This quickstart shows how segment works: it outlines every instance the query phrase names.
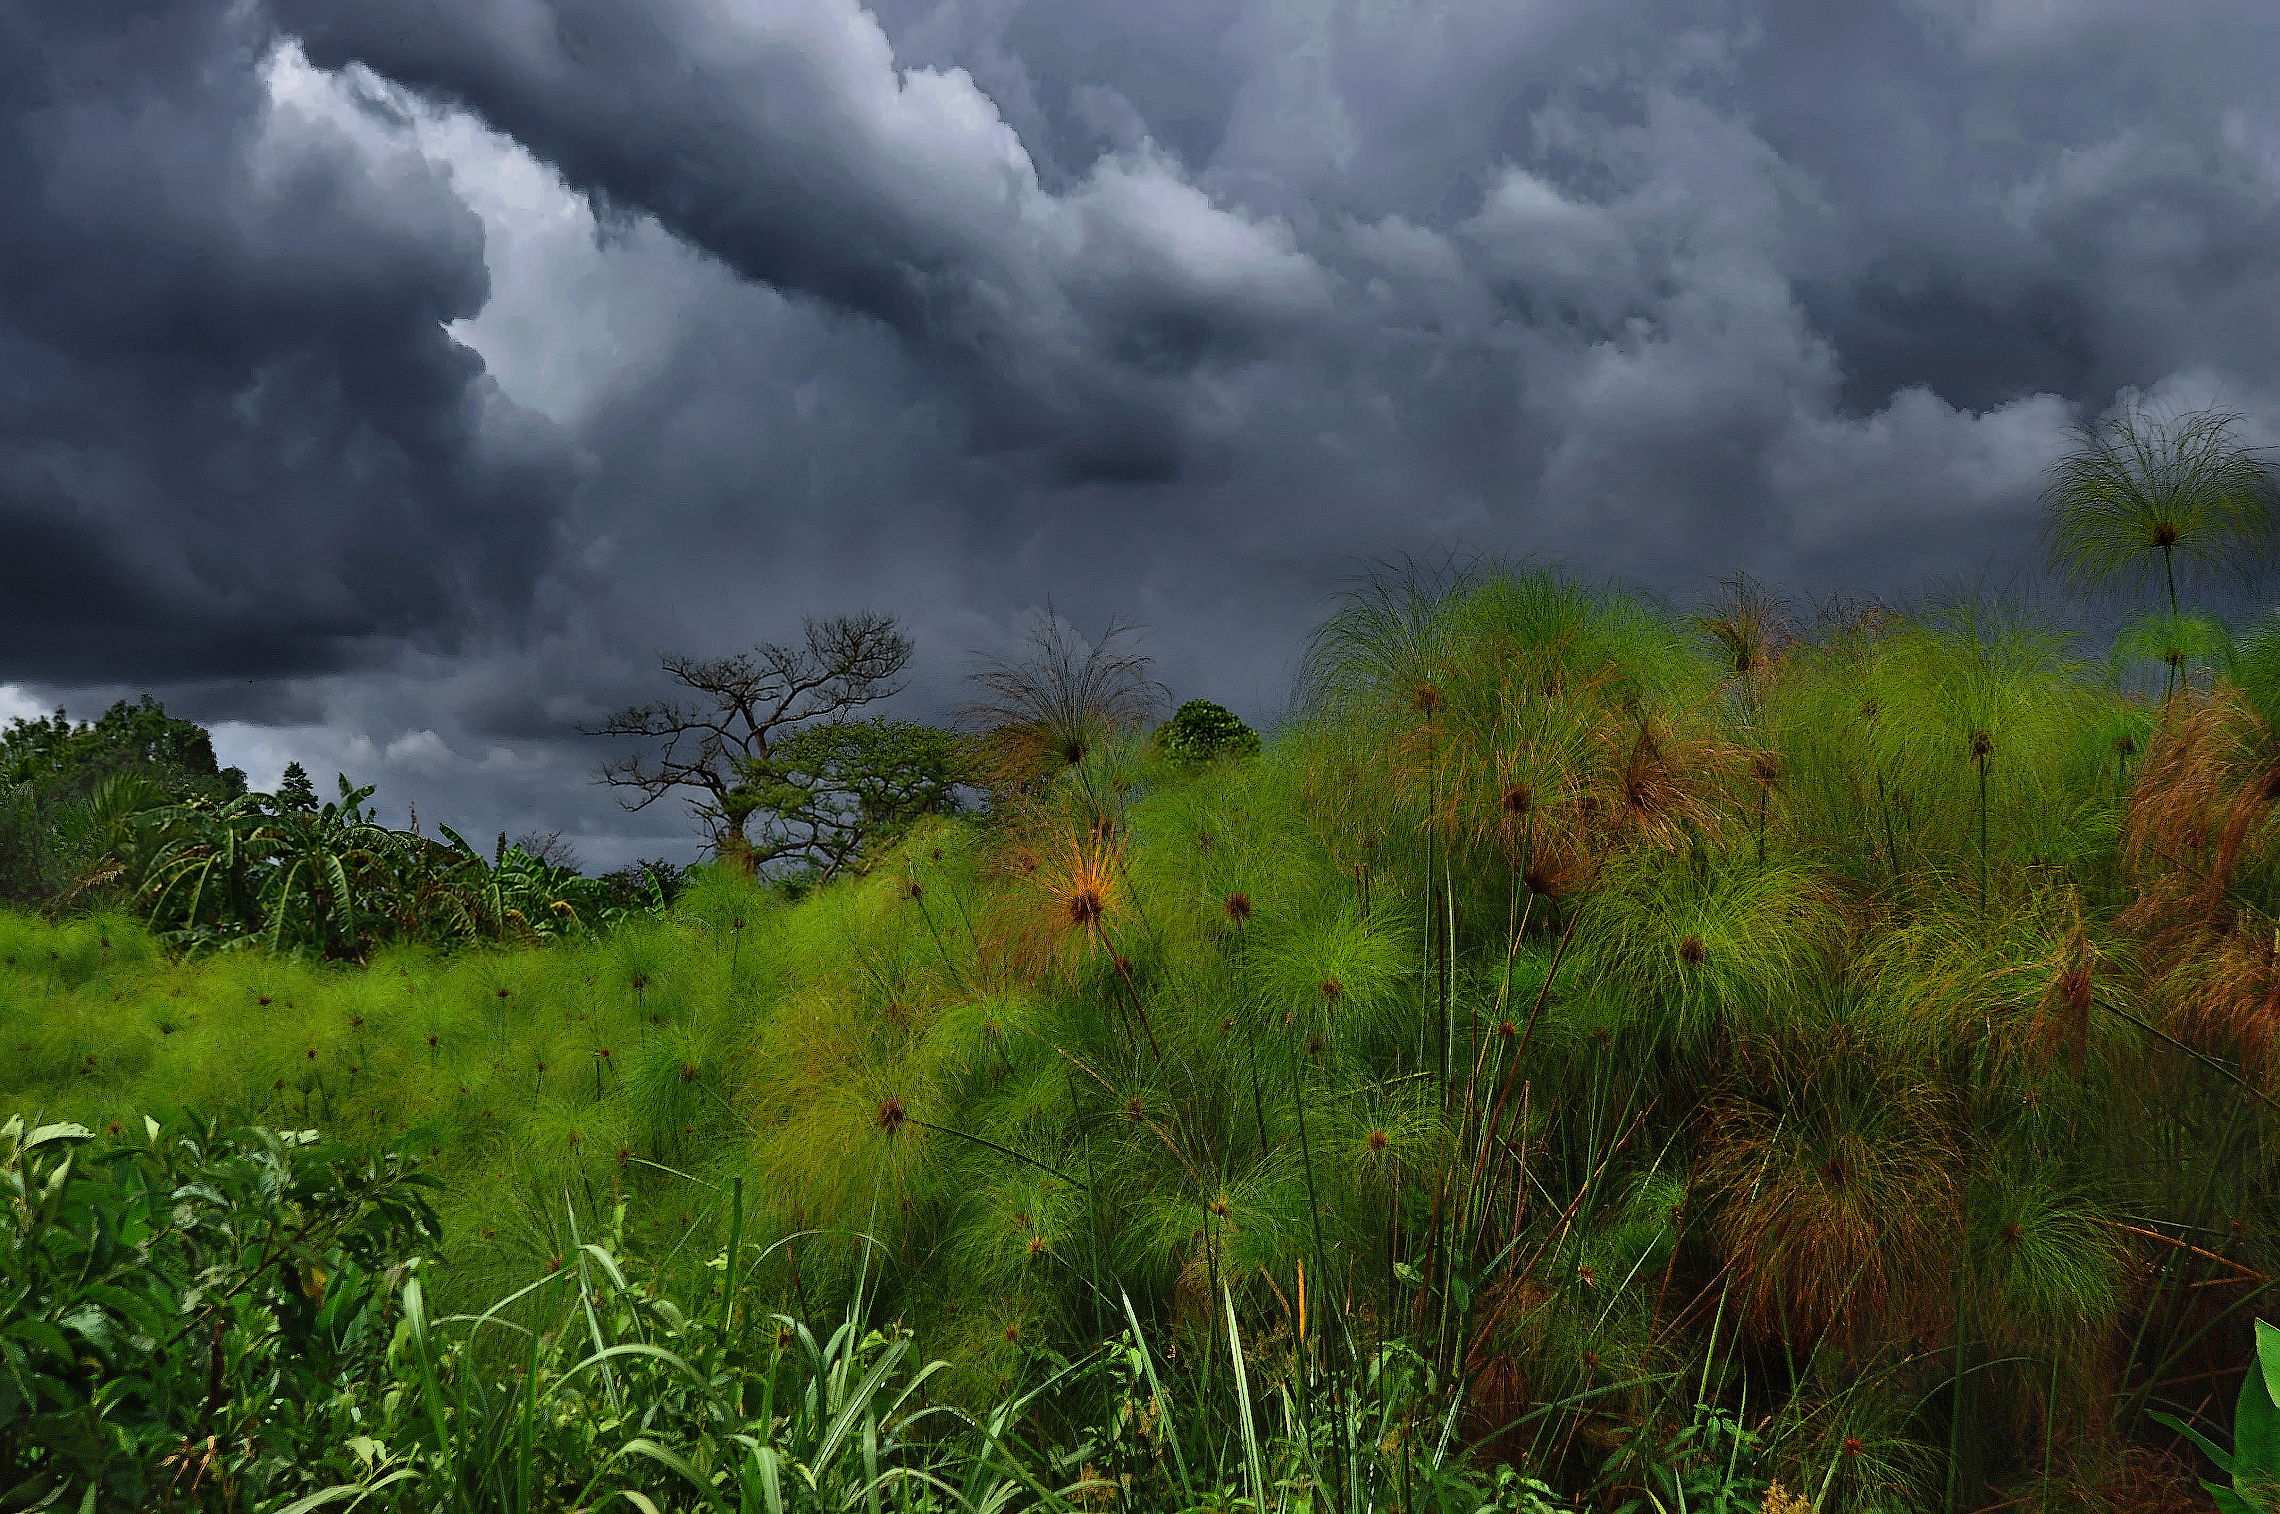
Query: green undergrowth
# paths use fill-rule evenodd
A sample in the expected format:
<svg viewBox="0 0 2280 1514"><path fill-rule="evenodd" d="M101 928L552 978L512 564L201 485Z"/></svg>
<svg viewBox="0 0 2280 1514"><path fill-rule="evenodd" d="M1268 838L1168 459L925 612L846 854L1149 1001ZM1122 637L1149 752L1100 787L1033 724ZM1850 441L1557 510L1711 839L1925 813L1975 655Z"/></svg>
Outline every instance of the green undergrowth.
<svg viewBox="0 0 2280 1514"><path fill-rule="evenodd" d="M731 1081L754 1003L770 989L786 912L763 891L716 875L668 922L630 924L602 942L440 954L414 949L386 950L361 967L284 959L250 951L171 961L131 919L91 918L54 924L21 915L0 916L0 1033L10 1107L66 1115L99 1129L132 1125L147 1110L184 1107L416 1151L449 1184L442 1204L453 1240L446 1291L480 1291L566 1249L565 1206L590 1216L621 1194L635 1205L636 1221L662 1235L695 1226L712 1182L743 1159Z"/></svg>

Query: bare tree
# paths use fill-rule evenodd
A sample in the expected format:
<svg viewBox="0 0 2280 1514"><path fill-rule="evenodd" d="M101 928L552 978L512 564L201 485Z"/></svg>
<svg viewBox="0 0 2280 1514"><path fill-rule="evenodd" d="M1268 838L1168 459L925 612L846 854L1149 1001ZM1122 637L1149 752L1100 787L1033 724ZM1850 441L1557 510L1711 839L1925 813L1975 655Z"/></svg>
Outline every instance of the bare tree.
<svg viewBox="0 0 2280 1514"><path fill-rule="evenodd" d="M583 863L572 844L564 840L560 831L543 832L532 830L514 838L513 845L527 856L544 865L574 873L583 873Z"/></svg>
<svg viewBox="0 0 2280 1514"><path fill-rule="evenodd" d="M891 616L868 613L806 621L800 645L766 643L722 660L666 655L660 665L692 697L627 708L584 730L589 735L636 738L648 746L602 764L596 780L636 792L623 803L635 812L677 791L688 793L691 811L705 828L716 852L749 870L771 859L775 850L764 835L757 846L748 829L754 813L768 809L764 793L748 777L766 767L777 746L803 729L842 720L853 710L899 693L914 646Z"/></svg>

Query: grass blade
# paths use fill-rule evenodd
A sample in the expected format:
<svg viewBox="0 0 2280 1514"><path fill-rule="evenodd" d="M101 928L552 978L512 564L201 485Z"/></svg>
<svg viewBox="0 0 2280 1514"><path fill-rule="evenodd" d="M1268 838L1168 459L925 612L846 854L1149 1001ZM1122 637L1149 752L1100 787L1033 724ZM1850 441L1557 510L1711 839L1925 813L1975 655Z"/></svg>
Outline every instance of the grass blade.
<svg viewBox="0 0 2280 1514"><path fill-rule="evenodd" d="M1247 1472L1251 1482L1256 1506L1263 1514L1267 1511L1266 1486L1263 1459L1256 1433L1250 1388L1230 1289L1223 1283L1222 1292L1227 1314L1228 1340L1239 1410L1239 1421Z"/></svg>

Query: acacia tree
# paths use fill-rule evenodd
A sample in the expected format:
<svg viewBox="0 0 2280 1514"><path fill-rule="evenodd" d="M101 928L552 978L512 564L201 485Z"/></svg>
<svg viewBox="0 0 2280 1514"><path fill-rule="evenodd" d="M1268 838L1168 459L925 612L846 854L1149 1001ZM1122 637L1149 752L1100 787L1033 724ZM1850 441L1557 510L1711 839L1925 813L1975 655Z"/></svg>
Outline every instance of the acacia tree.
<svg viewBox="0 0 2280 1514"><path fill-rule="evenodd" d="M844 722L853 711L899 693L914 646L890 615L866 613L806 620L800 644L759 643L750 651L715 660L672 654L661 659L662 669L688 696L621 710L594 727L582 727L586 734L639 739L645 747L602 764L596 780L631 792L624 805L636 812L675 792L684 794L715 851L748 871L794 853L798 840L771 804L767 774L780 746L803 730Z"/></svg>

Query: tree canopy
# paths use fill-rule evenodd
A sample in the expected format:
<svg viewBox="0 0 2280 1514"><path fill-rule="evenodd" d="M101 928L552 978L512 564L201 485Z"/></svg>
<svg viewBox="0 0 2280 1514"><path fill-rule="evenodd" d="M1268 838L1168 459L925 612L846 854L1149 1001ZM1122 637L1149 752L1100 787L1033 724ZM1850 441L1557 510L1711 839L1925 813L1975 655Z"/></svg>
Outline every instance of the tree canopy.
<svg viewBox="0 0 2280 1514"><path fill-rule="evenodd" d="M77 798L103 777L134 769L172 792L228 799L246 791L245 775L240 769L219 767L208 731L195 723L168 716L162 704L145 693L138 702L118 701L93 722L73 721L62 707L49 717L13 720L0 735L0 782L49 784Z"/></svg>
<svg viewBox="0 0 2280 1514"><path fill-rule="evenodd" d="M219 766L208 731L193 722L169 716L161 703L146 694L134 702L119 700L94 721L75 721L60 707L51 716L13 720L0 735L0 899L41 907L84 896L98 897L124 877L133 836L127 822L137 813L192 800L226 803L247 791L243 771Z"/></svg>
<svg viewBox="0 0 2280 1514"><path fill-rule="evenodd" d="M1262 748L1259 734L1226 708L1206 699L1192 699L1182 704L1171 719L1158 729L1156 739L1166 753L1187 761L1204 761L1223 756L1232 757L1257 756Z"/></svg>

